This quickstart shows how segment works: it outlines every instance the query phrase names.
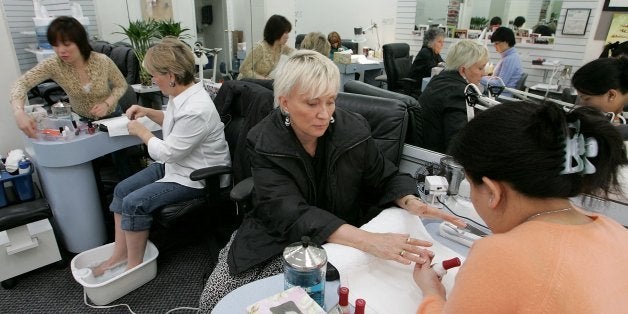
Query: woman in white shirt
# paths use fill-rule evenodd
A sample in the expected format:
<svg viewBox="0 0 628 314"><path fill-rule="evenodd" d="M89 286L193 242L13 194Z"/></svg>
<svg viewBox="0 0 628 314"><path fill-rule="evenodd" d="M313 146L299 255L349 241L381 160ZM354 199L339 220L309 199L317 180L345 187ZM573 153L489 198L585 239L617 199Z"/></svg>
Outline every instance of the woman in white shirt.
<svg viewBox="0 0 628 314"><path fill-rule="evenodd" d="M230 164L229 150L224 136L223 125L212 101L201 83L194 83L194 55L190 48L176 38L164 38L161 42L150 48L146 54L144 64L149 73L153 76L153 80L163 93L169 96L166 112L135 105L129 108L126 113L130 120L128 127L129 133L138 137L147 145L149 154L156 162L141 171L119 183L116 187L110 209L114 213L115 231L115 248L111 257L93 269L94 276L100 276L107 270L125 263L128 270L142 263L145 249L153 217L153 211L166 205L198 197L203 194L204 183L190 180L189 175L194 170L204 167ZM136 119L145 116L162 126L163 140L156 137Z"/></svg>

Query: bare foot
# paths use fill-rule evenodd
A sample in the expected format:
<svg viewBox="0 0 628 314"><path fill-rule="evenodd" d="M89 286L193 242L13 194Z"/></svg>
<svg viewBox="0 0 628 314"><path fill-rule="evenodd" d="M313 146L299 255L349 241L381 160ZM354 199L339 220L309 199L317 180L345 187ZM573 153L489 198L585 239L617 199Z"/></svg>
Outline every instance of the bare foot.
<svg viewBox="0 0 628 314"><path fill-rule="evenodd" d="M126 259L119 260L111 258L109 260L105 261L98 265L92 268L92 273L94 277L98 277L103 275L106 271L114 268L126 263Z"/></svg>

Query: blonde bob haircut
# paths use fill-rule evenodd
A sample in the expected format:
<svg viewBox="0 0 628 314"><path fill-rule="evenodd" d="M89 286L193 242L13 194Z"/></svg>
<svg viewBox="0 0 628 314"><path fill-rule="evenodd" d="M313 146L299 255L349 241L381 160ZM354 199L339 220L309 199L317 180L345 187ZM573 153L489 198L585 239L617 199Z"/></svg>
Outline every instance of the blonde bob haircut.
<svg viewBox="0 0 628 314"><path fill-rule="evenodd" d="M149 72L163 74L174 74L176 84L186 85L195 81L194 75L195 71L195 61L193 52L189 46L175 37L168 36L163 38L160 42L149 48L144 58L143 65Z"/></svg>
<svg viewBox="0 0 628 314"><path fill-rule="evenodd" d="M331 93L338 94L340 83L340 76L338 67L326 56L312 50L298 50L284 63L280 65L277 71L275 80L273 84L274 94L275 108L280 107L280 110L285 114L280 106L279 97L281 96L288 97L292 92L296 92L302 95L307 95L312 98Z"/></svg>
<svg viewBox="0 0 628 314"><path fill-rule="evenodd" d="M331 45L325 36L325 35L319 32L310 32L305 36L300 45L300 49L307 49L316 51L324 55L329 55L331 49Z"/></svg>
<svg viewBox="0 0 628 314"><path fill-rule="evenodd" d="M477 42L478 41L467 39L462 39L452 46L447 54L446 61L446 70L458 70L462 67L468 68L482 60L488 60L488 50L486 46Z"/></svg>

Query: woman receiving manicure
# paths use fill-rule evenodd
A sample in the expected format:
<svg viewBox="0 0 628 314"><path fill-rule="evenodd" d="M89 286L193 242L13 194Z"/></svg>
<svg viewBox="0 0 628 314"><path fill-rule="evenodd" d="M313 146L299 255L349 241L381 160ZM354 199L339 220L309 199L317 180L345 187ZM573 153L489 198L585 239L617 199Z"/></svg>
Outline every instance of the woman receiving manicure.
<svg viewBox="0 0 628 314"><path fill-rule="evenodd" d="M356 227L368 221L369 216L378 213L381 209L394 204L418 216L446 219L459 225L465 225L462 221L426 205L413 195L416 190L414 179L408 175L399 173L398 169L382 155L370 133L369 123L360 115L337 108L335 104L340 78L338 67L326 56L311 50L299 50L280 67L274 84L275 104L278 108L248 132L248 146L255 189L252 212L244 218L243 223L220 253L218 263L208 280L200 300L201 311L209 311L228 292L249 282L283 272L281 251L287 246L305 235L318 244L329 242L350 246L380 258L405 264L425 262L429 253L423 247L429 247L432 243L419 239L410 238L405 234L367 232ZM368 213L365 201L370 201L375 213Z"/></svg>

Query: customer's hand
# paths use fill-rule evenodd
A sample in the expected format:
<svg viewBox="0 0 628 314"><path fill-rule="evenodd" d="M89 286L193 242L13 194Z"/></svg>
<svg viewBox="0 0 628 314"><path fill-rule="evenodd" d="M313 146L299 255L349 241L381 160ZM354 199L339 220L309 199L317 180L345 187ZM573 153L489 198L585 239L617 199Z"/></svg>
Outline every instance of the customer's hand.
<svg viewBox="0 0 628 314"><path fill-rule="evenodd" d="M106 102L102 102L95 105L94 105L90 111L90 114L99 118L106 116L109 110L109 106Z"/></svg>
<svg viewBox="0 0 628 314"><path fill-rule="evenodd" d="M363 251L384 259L397 261L397 262L408 265L412 262L419 264L429 262L430 257L434 255L432 251L422 248L432 246L432 242L412 238L407 234L385 233L374 233L368 232L364 243Z"/></svg>
<svg viewBox="0 0 628 314"><path fill-rule="evenodd" d="M146 108L139 105L131 105L133 106L129 107L125 113L129 120L134 120L144 116L146 116Z"/></svg>
<svg viewBox="0 0 628 314"><path fill-rule="evenodd" d="M413 278L418 287L422 290L422 293L424 298L430 295L436 295L445 298L446 294L445 288L441 282L435 271L430 267L431 260L421 264L417 263L414 268L413 274Z"/></svg>
<svg viewBox="0 0 628 314"><path fill-rule="evenodd" d="M457 226L462 228L466 227L466 222L458 217L448 214L444 212L439 209L429 205L423 202L415 196L406 196L399 201L406 210L411 213L418 216L422 217L439 219L447 221L452 223Z"/></svg>
<svg viewBox="0 0 628 314"><path fill-rule="evenodd" d="M30 116L23 111L19 111L15 113L15 118L17 126L30 138L37 138L37 125L35 120Z"/></svg>

